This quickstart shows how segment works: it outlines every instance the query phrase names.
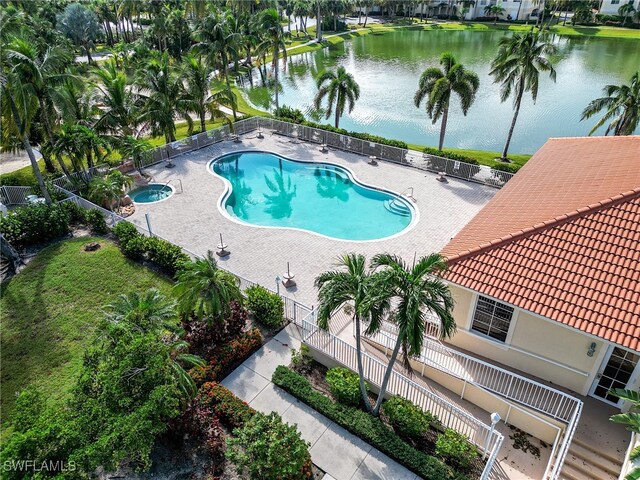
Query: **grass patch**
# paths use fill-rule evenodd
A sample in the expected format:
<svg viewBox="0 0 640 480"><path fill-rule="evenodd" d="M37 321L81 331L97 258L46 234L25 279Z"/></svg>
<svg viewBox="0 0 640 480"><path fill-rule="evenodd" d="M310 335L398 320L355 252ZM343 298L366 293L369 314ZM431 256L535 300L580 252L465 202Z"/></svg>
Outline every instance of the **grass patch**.
<svg viewBox="0 0 640 480"><path fill-rule="evenodd" d="M84 350L91 342L96 325L101 319L103 306L113 301L119 294L131 291L143 291L155 286L164 294L170 294L171 281L125 258L114 243L103 238L88 238L84 237L60 242L48 247L38 254L25 269L3 286L0 299L1 321L1 347L0 358L2 369L0 396L2 425L10 418L14 405L15 393L29 385L35 385L50 403L60 405L65 399L81 366ZM91 241L99 241L103 247L95 252L84 252L83 245Z"/></svg>
<svg viewBox="0 0 640 480"><path fill-rule="evenodd" d="M481 165L485 165L491 167L500 164L504 163L494 159L501 157L501 152L495 152L479 150L451 148L444 148L443 150L463 155L477 160ZM515 165L522 166L533 156L529 154L515 154L509 153L509 158ZM409 149L422 152L425 147L424 145L409 144Z"/></svg>

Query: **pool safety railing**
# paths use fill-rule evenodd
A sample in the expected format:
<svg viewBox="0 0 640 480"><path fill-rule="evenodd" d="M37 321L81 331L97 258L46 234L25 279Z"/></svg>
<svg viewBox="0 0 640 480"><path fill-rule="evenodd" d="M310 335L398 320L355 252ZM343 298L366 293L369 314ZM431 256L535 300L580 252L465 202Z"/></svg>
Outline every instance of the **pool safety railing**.
<svg viewBox="0 0 640 480"><path fill-rule="evenodd" d="M275 134L348 152L368 157L373 156L380 160L436 173L444 172L449 176L500 188L512 177L512 173L495 170L483 165L475 165L438 156L369 141L313 127L291 123L265 117L252 117L236 121L232 126L226 125L151 149L145 157L136 162L135 167L141 169L163 162L170 162L178 156L204 148L220 142L230 140L235 136L241 136L257 130L261 133L268 129Z"/></svg>
<svg viewBox="0 0 640 480"><path fill-rule="evenodd" d="M35 189L31 187L25 186L0 186L0 202L4 205L8 206L15 205L21 205L28 204L28 196L33 195Z"/></svg>
<svg viewBox="0 0 640 480"><path fill-rule="evenodd" d="M528 411L518 407L518 404L564 424L563 433L559 431L551 451L544 478L557 479L582 411L583 402L575 397L549 386L448 347L431 337L426 335L421 353L414 358L416 362L450 375L463 381L465 385L474 385L512 402L513 406L508 408L506 416L503 420L507 422L512 408L517 408L526 414L531 415ZM398 329L394 324L383 322L381 330L367 338L391 351L395 345Z"/></svg>
<svg viewBox="0 0 640 480"><path fill-rule="evenodd" d="M486 459L485 465L480 480L485 480L489 478L495 463L496 458L504 439L501 433L434 393L424 386L417 383L396 370L392 370L386 391L391 395L399 395L410 400L419 407L434 414L444 428L450 428L465 435L468 439ZM302 322L303 342L322 355L352 370L357 372L357 352L355 347L333 334L318 327L315 318L315 312L311 312ZM362 355L363 373L369 384L379 389L387 369L387 364L363 351Z"/></svg>

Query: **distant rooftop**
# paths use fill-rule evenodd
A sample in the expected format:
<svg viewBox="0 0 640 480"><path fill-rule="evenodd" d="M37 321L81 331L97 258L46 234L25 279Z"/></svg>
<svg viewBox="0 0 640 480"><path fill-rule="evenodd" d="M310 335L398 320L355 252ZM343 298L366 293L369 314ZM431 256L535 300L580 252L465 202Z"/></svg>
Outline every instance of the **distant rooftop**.
<svg viewBox="0 0 640 480"><path fill-rule="evenodd" d="M449 259L450 267L447 277L451 281L484 294L632 349L640 349L640 136L621 137L560 138L549 140L520 171L441 251Z"/></svg>

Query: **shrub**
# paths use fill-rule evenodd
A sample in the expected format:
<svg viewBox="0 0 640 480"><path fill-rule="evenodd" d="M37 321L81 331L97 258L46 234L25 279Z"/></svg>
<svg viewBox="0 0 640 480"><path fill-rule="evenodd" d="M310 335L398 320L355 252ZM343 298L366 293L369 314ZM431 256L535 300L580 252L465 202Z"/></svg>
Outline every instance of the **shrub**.
<svg viewBox="0 0 640 480"><path fill-rule="evenodd" d="M466 436L451 429L446 429L445 432L439 435L436 441L435 453L446 461L463 469L468 469L477 457L477 449L468 441Z"/></svg>
<svg viewBox="0 0 640 480"><path fill-rule="evenodd" d="M191 352L206 358L210 357L213 350L222 343L234 339L241 334L245 327L248 319L248 313L245 308L236 301L230 302L230 315L221 321L212 321L209 319L203 319L191 318L183 320L182 324L186 334L186 340L189 344Z"/></svg>
<svg viewBox="0 0 640 480"><path fill-rule="evenodd" d="M196 383L201 383L219 380L229 372L234 367L245 359L262 345L262 337L258 329L253 329L222 345L218 346L211 350L206 357L209 363L204 367L197 367L193 369L191 373Z"/></svg>
<svg viewBox="0 0 640 480"><path fill-rule="evenodd" d="M0 229L7 240L14 245L25 246L40 243L63 236L69 233L69 216L66 210L62 206L55 204L50 205L39 203L19 208L4 215L0 219Z"/></svg>
<svg viewBox="0 0 640 480"><path fill-rule="evenodd" d="M133 224L127 221L121 221L112 228L112 233L116 236L121 246L125 244L131 239L135 237L140 237L141 235Z"/></svg>
<svg viewBox="0 0 640 480"><path fill-rule="evenodd" d="M85 222L84 209L79 206L75 203L71 201L68 201L63 203L59 204L63 209L66 213L70 222Z"/></svg>
<svg viewBox="0 0 640 480"><path fill-rule="evenodd" d="M285 105L283 105L274 111L274 116L285 121L301 124L305 122L304 114L298 109L293 108Z"/></svg>
<svg viewBox="0 0 640 480"><path fill-rule="evenodd" d="M225 322L227 338L232 338L241 334L245 329L248 319L248 311L237 301L230 302L231 312Z"/></svg>
<svg viewBox="0 0 640 480"><path fill-rule="evenodd" d="M329 370L326 375L326 380L330 388L332 394L336 400L343 404L357 406L360 402L361 396L359 384L359 376L347 369L342 367L336 367Z"/></svg>
<svg viewBox="0 0 640 480"><path fill-rule="evenodd" d="M120 243L121 250L126 257L132 259L130 260L139 261L143 259L146 252L147 245L145 237L139 234L136 236L131 238L125 243Z"/></svg>
<svg viewBox="0 0 640 480"><path fill-rule="evenodd" d="M295 370L302 373L310 371L310 368L313 361L313 357L310 352L310 348L306 344L302 344L300 350L297 350L294 348L291 349L291 362L294 369Z"/></svg>
<svg viewBox="0 0 640 480"><path fill-rule="evenodd" d="M228 449L225 456L236 465L238 474L248 474L248 478L253 480L272 479L292 480L307 479L311 477L309 448L310 444L304 441L296 427L284 423L278 414L274 412L267 415L258 412L241 428L234 430L235 438L227 439Z"/></svg>
<svg viewBox="0 0 640 480"><path fill-rule="evenodd" d="M237 397L225 387L215 382L207 382L200 388L197 399L204 405L208 406L220 420L224 424L230 428L236 428L244 426L249 419L256 413L248 404Z"/></svg>
<svg viewBox="0 0 640 480"><path fill-rule="evenodd" d="M413 471L423 478L427 478L431 480L449 480L453 475L452 470L436 458L419 451L414 448L385 426L380 420L357 408L333 402L330 398L314 390L306 378L284 366L278 366L272 378L273 383L279 386L314 409L361 438L390 457Z"/></svg>
<svg viewBox="0 0 640 480"><path fill-rule="evenodd" d="M93 209L88 209L84 211L84 219L87 224L90 228L92 232L96 234L103 235L108 232L108 228L105 219L103 215L100 211Z"/></svg>
<svg viewBox="0 0 640 480"><path fill-rule="evenodd" d="M417 439L423 436L428 430L431 422L434 418L430 413L424 411L407 399L397 396L395 396L383 403L382 407L384 414L388 417L389 421L396 431L402 436Z"/></svg>
<svg viewBox="0 0 640 480"><path fill-rule="evenodd" d="M443 150L441 151L427 146L423 151L429 155L428 160L427 160L431 169L439 172L443 171L451 175L463 175L464 177L471 178L481 171L481 169L477 160L456 153ZM456 162L460 162L469 166L456 165ZM445 158L453 161L453 162L445 160Z"/></svg>
<svg viewBox="0 0 640 480"><path fill-rule="evenodd" d="M249 311L253 314L256 321L269 328L278 328L282 326L284 322L284 303L280 296L270 291L261 286L257 285L247 288L245 292L247 296L247 304Z"/></svg>
<svg viewBox="0 0 640 480"><path fill-rule="evenodd" d="M183 268L186 263L190 262L190 257L182 252L181 248L167 241L154 237L148 237L146 240L146 247L148 258L171 275L174 275Z"/></svg>

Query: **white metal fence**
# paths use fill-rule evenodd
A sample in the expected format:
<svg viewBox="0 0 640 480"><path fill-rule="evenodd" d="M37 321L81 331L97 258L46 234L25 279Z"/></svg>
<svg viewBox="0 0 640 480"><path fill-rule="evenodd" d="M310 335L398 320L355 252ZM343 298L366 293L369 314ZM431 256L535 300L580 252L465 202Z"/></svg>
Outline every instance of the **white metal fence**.
<svg viewBox="0 0 640 480"><path fill-rule="evenodd" d="M582 401L566 393L510 371L450 348L426 336L421 353L415 359L419 362L489 391L511 401L515 402L566 424L562 441L553 445L550 459L545 474L545 478L556 479L559 474L579 420L583 405ZM397 327L384 321L382 331L369 337L375 342L389 349L394 348L397 335Z"/></svg>
<svg viewBox="0 0 640 480"><path fill-rule="evenodd" d="M388 393L402 396L410 400L424 410L428 410L437 417L444 427L453 429L465 435L478 449L482 453L487 454L487 461L481 479L488 479L504 438L502 434L429 390L423 386L411 380L394 369L387 385ZM316 324L314 311L302 321L303 340L306 344L335 361L352 370L357 370L357 352L355 347L329 332L321 329ZM364 375L368 382L378 387L381 383L388 365L366 353L362 353L362 359Z"/></svg>
<svg viewBox="0 0 640 480"><path fill-rule="evenodd" d="M53 180L53 184L56 186L72 192L77 192L83 184L87 184L94 176L103 174L107 172L109 168L108 164L100 164L102 165L95 166L83 172L78 172L72 173L68 176L64 175Z"/></svg>
<svg viewBox="0 0 640 480"><path fill-rule="evenodd" d="M27 198L28 196L33 194L33 188L24 186L2 186L0 189L0 199L1 203L8 206L11 205L22 205L28 203Z"/></svg>
<svg viewBox="0 0 640 480"><path fill-rule="evenodd" d="M274 133L310 143L323 144L328 147L366 156L375 156L380 160L404 165L432 172L443 172L450 176L499 188L505 184L514 174L498 171L482 165L476 165L428 154L368 141L312 127L291 123L265 117L252 117L235 122L232 129L226 125L153 149L135 167L141 169L211 145L229 139L231 135L241 135L260 129L270 130Z"/></svg>

